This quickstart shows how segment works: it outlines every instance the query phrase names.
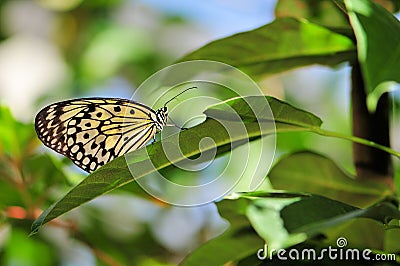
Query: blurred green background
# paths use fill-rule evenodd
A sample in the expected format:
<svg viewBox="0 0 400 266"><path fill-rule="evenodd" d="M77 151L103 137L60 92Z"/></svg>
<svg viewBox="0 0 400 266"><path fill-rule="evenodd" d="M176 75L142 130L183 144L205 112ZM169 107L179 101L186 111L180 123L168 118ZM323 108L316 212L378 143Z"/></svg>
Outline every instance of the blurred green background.
<svg viewBox="0 0 400 266"><path fill-rule="evenodd" d="M228 225L219 217L216 207L212 204L191 208L175 207L137 197L122 190L101 197L48 224L36 236L28 237L31 223L42 211L87 175L67 160L41 145L34 132L33 122L36 114L43 106L56 101L77 97L119 97L129 99L137 87L153 73L171 64L187 53L213 40L258 27L274 20L275 1L254 0L250 2L221 0L200 1L158 0L106 0L94 1L72 0L2 0L0 6L0 137L0 264L8 265L174 265L198 245L222 232ZM315 66L296 70L265 78L259 84L265 94L281 98L322 118L325 128L350 134L349 97L350 70L346 64L333 69ZM328 155L350 172L354 172L351 162L351 143L335 139L329 139L305 133L295 134L283 134L278 137L277 157L292 150L310 149ZM392 125L393 132L399 132L399 125L395 110ZM394 138L393 148L400 149L400 142Z"/></svg>

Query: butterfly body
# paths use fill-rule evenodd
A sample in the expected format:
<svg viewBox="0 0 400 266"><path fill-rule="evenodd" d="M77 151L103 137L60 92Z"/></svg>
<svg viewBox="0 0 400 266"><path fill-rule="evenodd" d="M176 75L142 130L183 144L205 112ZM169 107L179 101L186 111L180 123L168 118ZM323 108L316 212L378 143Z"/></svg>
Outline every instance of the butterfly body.
<svg viewBox="0 0 400 266"><path fill-rule="evenodd" d="M125 99L109 98L83 98L64 101L52 104L41 110L36 117L35 122L35 129L40 140L48 147L68 157L77 165L87 172L91 172L113 159L126 153L140 148L147 144L155 136L156 132L161 131L167 123L168 110L166 106L155 111L149 107L143 104Z"/></svg>

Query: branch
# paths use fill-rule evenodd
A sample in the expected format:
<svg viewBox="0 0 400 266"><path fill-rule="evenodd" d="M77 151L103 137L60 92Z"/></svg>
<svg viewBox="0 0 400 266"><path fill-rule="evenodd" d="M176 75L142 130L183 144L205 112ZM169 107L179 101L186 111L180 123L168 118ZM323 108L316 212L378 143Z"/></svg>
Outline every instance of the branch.
<svg viewBox="0 0 400 266"><path fill-rule="evenodd" d="M378 102L375 113L369 113L366 102L366 91L359 63L354 63L352 69L352 92L351 90L352 111L353 135L362 138L367 139L379 144L390 147L389 120L389 98L387 93L382 95ZM393 168L391 159L389 154L378 149L355 143L353 145L353 159L356 170L357 177L361 179L376 179L388 184L393 189Z"/></svg>

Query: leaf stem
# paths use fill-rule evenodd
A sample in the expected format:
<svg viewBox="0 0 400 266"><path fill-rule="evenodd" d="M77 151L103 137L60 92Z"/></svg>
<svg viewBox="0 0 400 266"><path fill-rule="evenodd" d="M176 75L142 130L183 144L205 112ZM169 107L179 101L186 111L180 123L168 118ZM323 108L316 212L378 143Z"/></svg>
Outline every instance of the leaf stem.
<svg viewBox="0 0 400 266"><path fill-rule="evenodd" d="M400 152L394 150L390 148L372 141L367 140L359 137L348 135L336 132L326 130L319 128L314 128L310 130L315 133L323 136L339 138L347 140L364 145L378 149L386 152L399 158L400 160Z"/></svg>

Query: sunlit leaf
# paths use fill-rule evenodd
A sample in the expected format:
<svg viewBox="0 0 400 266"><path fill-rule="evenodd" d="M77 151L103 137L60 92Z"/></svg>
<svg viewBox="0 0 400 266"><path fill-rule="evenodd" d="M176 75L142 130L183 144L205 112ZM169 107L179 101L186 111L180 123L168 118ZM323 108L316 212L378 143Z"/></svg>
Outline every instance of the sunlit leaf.
<svg viewBox="0 0 400 266"><path fill-rule="evenodd" d="M319 64L333 66L337 64L355 59L356 53L353 43L349 38L331 31L325 28L309 22L292 18L278 19L271 23L254 30L237 34L229 37L212 42L189 54L180 59L180 61L195 60L213 60L223 62L238 68L253 77L258 77L283 71L298 67L314 64Z"/></svg>
<svg viewBox="0 0 400 266"><path fill-rule="evenodd" d="M357 41L358 59L360 63L364 80L368 94L368 108L374 112L377 102L382 93L387 92L390 88L390 82L400 82L400 72L397 70L400 69L400 22L390 13L381 6L369 0L345 0L346 6L348 10L350 21L353 27Z"/></svg>

